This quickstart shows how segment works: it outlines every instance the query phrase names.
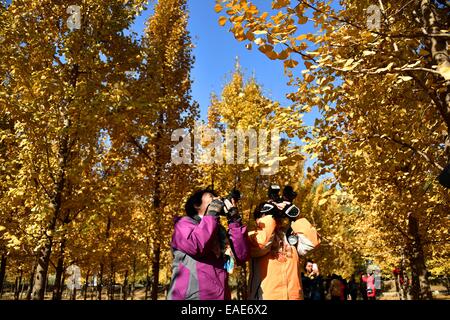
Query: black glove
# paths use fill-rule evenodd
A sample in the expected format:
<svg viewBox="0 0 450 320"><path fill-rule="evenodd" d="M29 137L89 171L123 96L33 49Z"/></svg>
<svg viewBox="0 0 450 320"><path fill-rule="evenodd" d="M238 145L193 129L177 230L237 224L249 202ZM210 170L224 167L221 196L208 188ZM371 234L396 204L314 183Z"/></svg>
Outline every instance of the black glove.
<svg viewBox="0 0 450 320"><path fill-rule="evenodd" d="M225 204L220 200L219 199L215 199L209 204L206 210L206 215L213 216L217 217L223 214L223 209Z"/></svg>
<svg viewBox="0 0 450 320"><path fill-rule="evenodd" d="M228 221L228 223L239 222L240 224L241 220L242 220L237 208L236 207L232 207L231 210L230 208L226 214Z"/></svg>

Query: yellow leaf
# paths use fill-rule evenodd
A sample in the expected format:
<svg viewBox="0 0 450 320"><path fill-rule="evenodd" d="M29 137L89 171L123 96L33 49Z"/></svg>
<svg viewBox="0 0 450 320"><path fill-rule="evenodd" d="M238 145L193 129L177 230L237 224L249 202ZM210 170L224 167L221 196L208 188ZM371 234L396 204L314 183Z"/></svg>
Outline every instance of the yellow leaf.
<svg viewBox="0 0 450 320"><path fill-rule="evenodd" d="M219 24L220 26L224 26L226 24L227 20L227 18L222 16L222 17L219 18Z"/></svg>
<svg viewBox="0 0 450 320"><path fill-rule="evenodd" d="M216 13L217 13L221 12L223 8L220 4L216 4L214 10L215 8Z"/></svg>
<svg viewBox="0 0 450 320"><path fill-rule="evenodd" d="M288 58L290 54L290 50L288 49L281 51L278 55L278 59L283 60L284 60Z"/></svg>
<svg viewBox="0 0 450 320"><path fill-rule="evenodd" d="M300 17L299 16L298 23L300 24L304 24L308 22L308 17L304 16Z"/></svg>
<svg viewBox="0 0 450 320"><path fill-rule="evenodd" d="M412 80L413 78L409 76L399 76L398 78L404 82Z"/></svg>
<svg viewBox="0 0 450 320"><path fill-rule="evenodd" d="M304 64L307 69L310 69L313 64L314 63L312 63L308 61L304 61Z"/></svg>
<svg viewBox="0 0 450 320"><path fill-rule="evenodd" d="M255 36L254 36L253 32L249 31L246 33L246 37L249 41L253 41L255 40Z"/></svg>
<svg viewBox="0 0 450 320"><path fill-rule="evenodd" d="M265 54L269 53L269 52L273 51L273 46L269 45L262 45L264 46L260 46L258 49Z"/></svg>
<svg viewBox="0 0 450 320"><path fill-rule="evenodd" d="M263 45L264 44L264 40L262 38L258 38L254 40L255 44L259 45Z"/></svg>
<svg viewBox="0 0 450 320"><path fill-rule="evenodd" d="M368 56L377 54L376 53L376 52L368 50L364 50L363 52L363 56Z"/></svg>
<svg viewBox="0 0 450 320"><path fill-rule="evenodd" d="M446 64L442 64L438 66L437 71L443 76L445 80L450 80L450 63L448 62L444 63Z"/></svg>
<svg viewBox="0 0 450 320"><path fill-rule="evenodd" d="M309 83L313 81L315 77L314 76L310 74L306 74L305 76L304 74L304 80Z"/></svg>
<svg viewBox="0 0 450 320"><path fill-rule="evenodd" d="M285 60L284 63L285 68L295 68L298 64L298 62L292 59L288 59L290 60Z"/></svg>
<svg viewBox="0 0 450 320"><path fill-rule="evenodd" d="M280 9L289 5L291 1L292 0L275 0L272 4L272 9Z"/></svg>
<svg viewBox="0 0 450 320"><path fill-rule="evenodd" d="M267 34L267 31L265 30L257 30L253 32L255 35L260 35Z"/></svg>

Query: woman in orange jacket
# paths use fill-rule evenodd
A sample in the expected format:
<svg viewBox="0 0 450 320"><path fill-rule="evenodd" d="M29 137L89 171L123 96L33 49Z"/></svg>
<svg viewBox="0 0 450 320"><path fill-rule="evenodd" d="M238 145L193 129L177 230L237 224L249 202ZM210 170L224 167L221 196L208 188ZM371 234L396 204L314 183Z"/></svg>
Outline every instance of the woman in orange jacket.
<svg viewBox="0 0 450 320"><path fill-rule="evenodd" d="M251 300L303 300L303 296L301 284L300 264L299 257L296 247L288 244L285 234L289 220L285 218L275 218L271 215L265 215L257 219L257 225L256 230L249 232L251 258L250 263L249 293L248 298Z"/></svg>

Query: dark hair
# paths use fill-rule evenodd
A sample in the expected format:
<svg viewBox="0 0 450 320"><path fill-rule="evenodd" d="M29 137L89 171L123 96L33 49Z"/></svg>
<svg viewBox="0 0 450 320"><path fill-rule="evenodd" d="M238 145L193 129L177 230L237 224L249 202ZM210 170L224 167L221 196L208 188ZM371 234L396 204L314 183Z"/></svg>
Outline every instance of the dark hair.
<svg viewBox="0 0 450 320"><path fill-rule="evenodd" d="M308 258L305 262L304 266L305 270L308 263L314 264L312 263L314 263L313 260L309 259Z"/></svg>
<svg viewBox="0 0 450 320"><path fill-rule="evenodd" d="M186 214L190 217L195 217L198 213L196 206L197 207L201 206L202 202L202 198L204 194L209 193L210 193L214 196L217 196L215 192L212 190L208 188L200 190L199 190L193 193L188 199L185 204L185 210Z"/></svg>

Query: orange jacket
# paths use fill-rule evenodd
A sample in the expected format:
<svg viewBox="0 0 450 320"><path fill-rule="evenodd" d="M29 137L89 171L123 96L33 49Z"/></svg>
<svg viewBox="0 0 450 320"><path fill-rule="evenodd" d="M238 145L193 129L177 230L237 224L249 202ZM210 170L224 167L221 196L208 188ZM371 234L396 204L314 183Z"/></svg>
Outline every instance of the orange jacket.
<svg viewBox="0 0 450 320"><path fill-rule="evenodd" d="M275 220L270 215L261 218L257 220L257 226L256 230L249 232L251 258L250 262L249 297L250 300L302 300L303 298L299 265L299 256L295 247L288 244L283 233L277 228Z"/></svg>

